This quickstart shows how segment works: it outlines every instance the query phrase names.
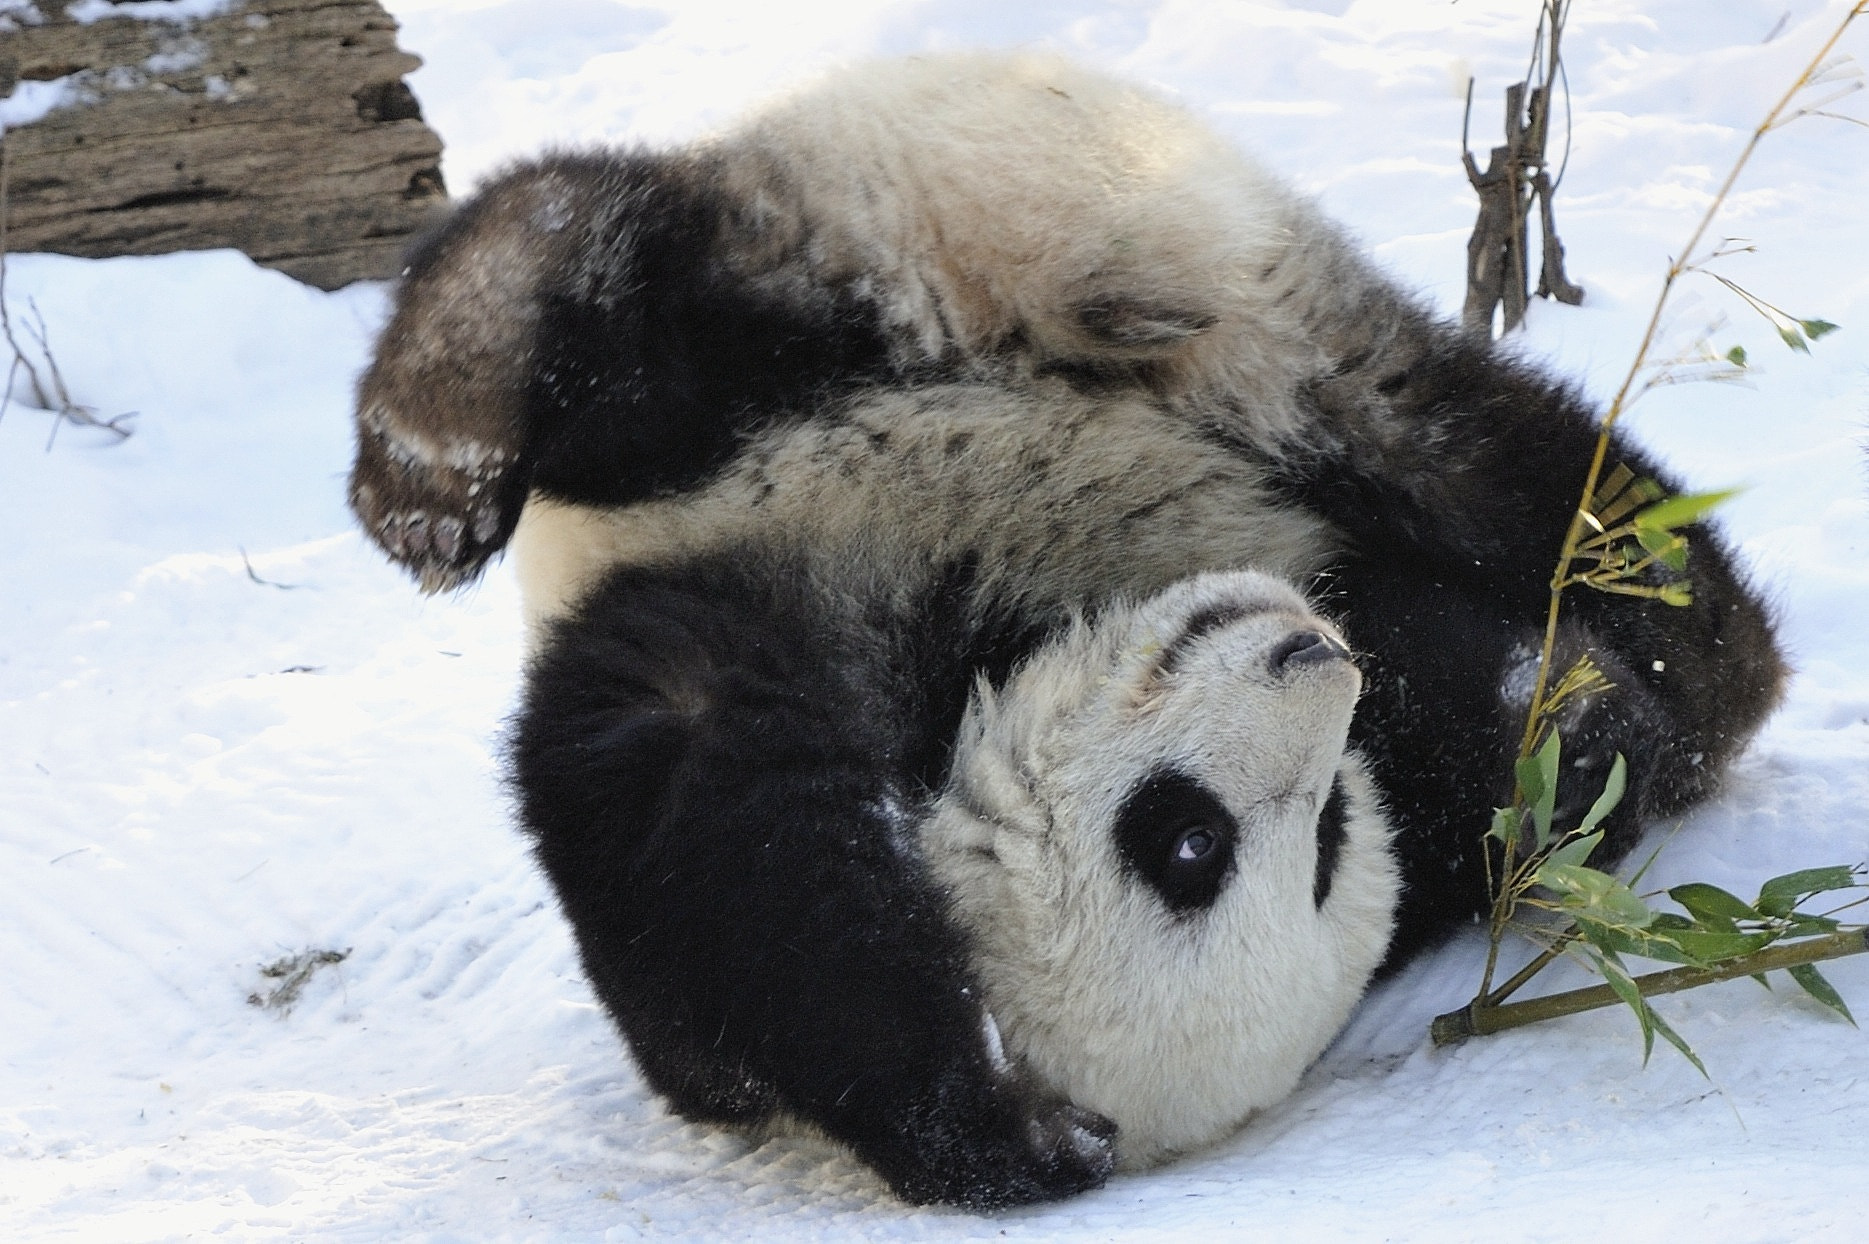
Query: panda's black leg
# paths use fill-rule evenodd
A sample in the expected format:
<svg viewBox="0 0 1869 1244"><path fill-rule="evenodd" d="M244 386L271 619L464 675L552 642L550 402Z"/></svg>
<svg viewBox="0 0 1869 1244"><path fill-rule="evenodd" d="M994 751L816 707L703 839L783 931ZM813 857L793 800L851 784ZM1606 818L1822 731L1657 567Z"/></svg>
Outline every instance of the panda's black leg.
<svg viewBox="0 0 1869 1244"><path fill-rule="evenodd" d="M360 381L351 503L367 533L432 591L469 582L511 534L529 490L591 505L618 505L691 485L726 461L746 431L820 397L828 385L885 373L889 365L874 307L855 291L818 284L801 270L761 271L761 237L704 158L629 151L549 157L516 167L484 188L413 251L372 364Z"/></svg>
<svg viewBox="0 0 1869 1244"><path fill-rule="evenodd" d="M1599 435L1595 415L1579 397L1532 369L1408 307L1390 307L1391 314L1358 317L1371 339L1356 341L1355 362L1312 388L1316 434L1282 461L1277 479L1290 496L1338 526L1366 562L1392 564L1530 627L1543 626L1553 565L1577 506ZM1671 726L1661 743L1696 764L1678 771L1671 793L1657 792L1654 807L1679 808L1698 796L1776 704L1785 674L1768 614L1715 530L1700 524L1685 530L1690 546L1684 576L1656 564L1642 578L1650 586L1686 579L1693 601L1685 607L1573 586L1566 595L1566 614L1589 633L1600 660L1624 665L1631 681L1667 706ZM1655 481L1668 493L1681 490L1642 450L1617 437L1606 462Z"/></svg>
<svg viewBox="0 0 1869 1244"><path fill-rule="evenodd" d="M1113 1168L1112 1126L1045 1093L996 1055L963 941L914 846L920 794L902 779L903 758L917 751L886 643L798 586L803 576L759 574L725 564L675 573L620 571L550 636L534 663L514 738L513 771L524 820L576 932L587 972L652 1085L692 1117L745 1122L780 1113L801 1117L849 1146L907 1199L993 1207L1058 1197L1099 1185Z"/></svg>
<svg viewBox="0 0 1869 1244"><path fill-rule="evenodd" d="M1359 560L1342 565L1328 577L1328 607L1341 609L1365 679L1350 739L1369 758L1393 821L1404 887L1386 970L1392 970L1460 925L1477 919L1489 906L1486 835L1494 808L1508 801L1542 634L1480 594L1451 590L1408 566ZM1554 825L1559 832L1577 825L1599 794L1618 753L1628 764L1628 788L1618 809L1601 825L1605 838L1590 862L1610 868L1635 845L1646 819L1657 814L1692 762L1679 748L1684 729L1669 705L1584 627L1568 623L1562 631L1555 663L1562 670L1588 647L1613 685L1560 714L1562 757Z"/></svg>
<svg viewBox="0 0 1869 1244"><path fill-rule="evenodd" d="M573 227L597 207L590 187L554 174L549 163L519 167L469 200L416 246L395 292L394 313L376 343L374 359L360 380L356 403L357 450L350 481L349 500L365 532L431 592L470 581L511 534L530 486L536 430L530 395L536 383L544 299L594 244L587 229Z"/></svg>

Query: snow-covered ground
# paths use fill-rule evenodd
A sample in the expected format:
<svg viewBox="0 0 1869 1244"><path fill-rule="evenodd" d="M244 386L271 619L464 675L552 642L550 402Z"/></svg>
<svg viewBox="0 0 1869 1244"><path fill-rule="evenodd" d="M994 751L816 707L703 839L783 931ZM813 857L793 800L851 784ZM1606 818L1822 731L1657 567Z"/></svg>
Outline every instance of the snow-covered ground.
<svg viewBox="0 0 1869 1244"><path fill-rule="evenodd" d="M511 825L495 756L519 670L516 595L504 570L460 597L423 600L353 532L342 502L351 386L387 302L380 286L322 294L226 253L105 261L12 256L6 288L16 327L37 307L72 395L106 417L136 411L129 441L66 427L15 400L0 427L0 1239L613 1239L667 1237L1238 1238L1861 1240L1869 1171L1869 1039L1782 984L1773 994L1743 981L1660 1004L1708 1063L1712 1085L1664 1048L1645 1071L1630 1017L1610 1010L1442 1051L1425 1044L1427 1018L1466 999L1479 975L1478 943L1455 944L1378 991L1292 1099L1219 1147L1060 1205L995 1216L902 1207L855 1161L814 1140L747 1141L671 1118L644 1088L580 976L569 935ZM1538 0L997 0L897 1L390 0L407 46L429 60L411 82L449 146L445 172L459 193L505 158L553 141L686 137L786 81L847 56L974 44L1042 43L1171 91L1317 195L1405 279L1456 307L1473 200L1457 161L1463 83L1477 76L1474 146L1494 139L1503 86L1523 72ZM1758 367L1751 388L1693 385L1651 393L1630 426L1702 486L1746 485L1725 520L1777 600L1799 672L1789 700L1715 802L1672 836L1654 875L1750 891L1777 871L1869 859L1869 292L1869 130L1812 117L1770 137L1719 229L1759 245L1723 270L1788 311L1844 325L1805 359L1706 281L1672 315L1671 342L1744 343ZM1579 0L1565 42L1575 120L1558 217L1585 307L1536 306L1524 346L1605 395L1625 366L1667 257L1754 124L1845 7L1833 0ZM319 950L348 956L316 966L291 1007L250 1004L289 982L262 969ZM1869 1013L1869 961L1826 969L1859 1013ZM1869 19L1844 45L1869 60Z"/></svg>

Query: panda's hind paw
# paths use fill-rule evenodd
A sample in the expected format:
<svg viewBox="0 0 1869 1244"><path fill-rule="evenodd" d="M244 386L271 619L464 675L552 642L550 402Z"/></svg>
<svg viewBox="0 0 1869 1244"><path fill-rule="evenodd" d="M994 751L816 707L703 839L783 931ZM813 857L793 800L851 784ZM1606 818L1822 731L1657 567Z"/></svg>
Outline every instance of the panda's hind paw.
<svg viewBox="0 0 1869 1244"><path fill-rule="evenodd" d="M945 1203L983 1211L1061 1199L1101 1187L1116 1169L1116 1124L1100 1115L1055 1098L1021 1092L1007 1083L1000 1090L1012 1089L1016 1104L1003 1098L983 1115L942 1125L938 1118L925 1118L904 1135L906 1153L868 1154L902 1197L914 1203Z"/></svg>
<svg viewBox="0 0 1869 1244"><path fill-rule="evenodd" d="M350 481L349 502L366 534L430 594L457 588L473 581L510 536L524 500L523 477L508 454L478 447L473 454L403 444L360 422L358 450Z"/></svg>
<svg viewBox="0 0 1869 1244"><path fill-rule="evenodd" d="M1030 1125L1032 1151L1049 1169L1048 1183L1058 1186L1060 1190L1052 1195L1067 1195L1100 1187L1115 1169L1117 1127L1110 1119L1066 1102L1035 1116Z"/></svg>

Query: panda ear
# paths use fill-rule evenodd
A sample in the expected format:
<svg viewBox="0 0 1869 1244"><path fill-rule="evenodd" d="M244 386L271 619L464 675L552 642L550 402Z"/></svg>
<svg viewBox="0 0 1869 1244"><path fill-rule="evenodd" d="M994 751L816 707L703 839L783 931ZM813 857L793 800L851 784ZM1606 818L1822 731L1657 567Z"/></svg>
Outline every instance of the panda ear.
<svg viewBox="0 0 1869 1244"><path fill-rule="evenodd" d="M1133 354L1145 355L1168 352L1213 327L1218 318L1213 312L1200 308L1146 299L1119 293L1106 293L1080 301L1071 313L1078 328L1098 346Z"/></svg>

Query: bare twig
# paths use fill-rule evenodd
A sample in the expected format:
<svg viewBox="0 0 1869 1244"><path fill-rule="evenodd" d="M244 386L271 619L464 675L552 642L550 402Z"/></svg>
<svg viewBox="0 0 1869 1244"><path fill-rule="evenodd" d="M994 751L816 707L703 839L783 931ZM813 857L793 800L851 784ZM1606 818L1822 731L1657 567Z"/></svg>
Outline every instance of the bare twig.
<svg viewBox="0 0 1869 1244"><path fill-rule="evenodd" d="M255 570L244 547L239 548L247 577L256 584L275 588L281 590L296 590L302 585L277 582L261 577Z"/></svg>
<svg viewBox="0 0 1869 1244"><path fill-rule="evenodd" d="M1469 80L1462 130L1462 163L1481 204L1469 242L1467 288L1461 321L1468 333L1490 337L1494 310L1503 311L1503 329L1508 332L1522 323L1530 297L1527 231L1529 211L1535 201L1538 210L1542 261L1536 294L1575 305L1585 293L1564 274L1564 250L1557 234L1552 204L1556 183L1549 172L1546 153L1552 99L1563 72L1559 44L1570 0L1544 0L1525 78L1506 89L1505 144L1492 148L1486 170L1480 170L1468 147L1472 86Z"/></svg>
<svg viewBox="0 0 1869 1244"><path fill-rule="evenodd" d="M279 982L269 990L253 992L246 1000L250 1005L284 1014L290 1011L313 976L321 967L340 965L352 952L348 948L344 951L324 950L308 950L284 957L259 969L263 977Z"/></svg>
<svg viewBox="0 0 1869 1244"><path fill-rule="evenodd" d="M24 327L36 347L45 372L17 337L5 296L6 290L8 159L4 135L0 132L0 332L12 354L4 389L0 389L0 418L10 405L14 380L24 371L37 407L57 415L46 445L50 450L63 423L103 429L123 441L133 432L126 424L136 412L130 412L107 419L100 418L95 409L73 401L51 349L44 319L34 299L27 299L33 319Z"/></svg>

